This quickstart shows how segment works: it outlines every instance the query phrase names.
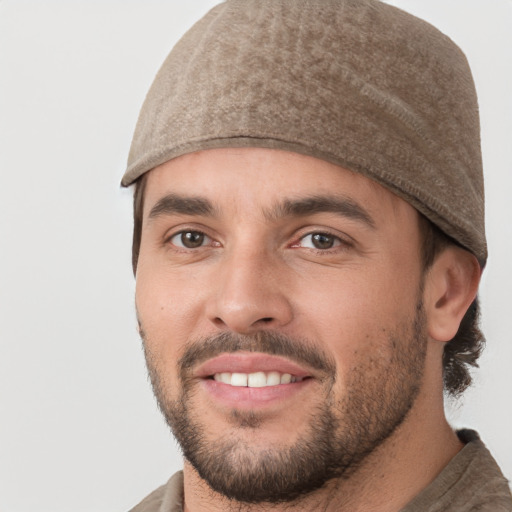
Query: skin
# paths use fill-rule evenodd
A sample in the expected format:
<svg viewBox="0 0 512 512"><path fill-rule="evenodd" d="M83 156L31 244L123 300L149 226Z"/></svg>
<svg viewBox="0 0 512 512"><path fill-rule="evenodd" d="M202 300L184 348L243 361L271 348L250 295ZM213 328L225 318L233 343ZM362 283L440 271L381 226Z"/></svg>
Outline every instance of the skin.
<svg viewBox="0 0 512 512"><path fill-rule="evenodd" d="M268 330L296 339L307 339L334 363L336 375L330 390L338 403L342 403L354 385L352 375L365 376L359 387L371 389L391 378L393 347L388 334L412 323L419 300L423 304L426 347L418 394L404 421L353 471L290 504L244 505L231 502L210 488L189 463L185 461L185 509L192 512L224 510L327 510L374 511L399 510L434 478L462 446L444 418L441 361L443 346L456 332L462 316L476 294L480 273L475 257L453 246L443 251L426 276L422 272L417 212L413 207L369 179L315 158L277 150L245 148L208 150L179 157L149 172L146 191L140 256L137 271L136 304L147 353L167 402L177 401L183 388L177 364L190 342L221 333L252 334ZM212 394L199 376L193 375L188 403L195 422L203 428L208 442L214 443L227 435L249 445L256 453L268 446L284 449L307 432L313 410L320 405L327 384L313 368L303 368L309 377L306 384L268 404L259 400L240 403ZM295 200L315 196L341 198L359 206L364 215L324 211L285 215L274 206L286 199ZM209 200L214 213L153 211L168 194ZM207 235L200 247L183 248L182 232L201 232ZM333 247L319 249L313 245L312 233L329 234ZM252 412L258 417L257 428L241 428L240 419ZM341 408L336 419L342 424L345 419ZM405 336L404 344L418 342Z"/></svg>

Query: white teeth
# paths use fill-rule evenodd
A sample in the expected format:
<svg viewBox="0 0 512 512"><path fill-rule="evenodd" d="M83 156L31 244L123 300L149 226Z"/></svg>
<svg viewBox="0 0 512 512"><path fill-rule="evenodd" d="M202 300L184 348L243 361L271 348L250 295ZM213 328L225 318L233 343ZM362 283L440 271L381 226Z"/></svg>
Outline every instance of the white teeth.
<svg viewBox="0 0 512 512"><path fill-rule="evenodd" d="M277 385L281 383L281 377L280 373L276 372L269 372L267 375L267 386L273 386Z"/></svg>
<svg viewBox="0 0 512 512"><path fill-rule="evenodd" d="M248 380L248 376L247 374L239 373L233 373L231 376L231 384L232 386L243 387L247 386Z"/></svg>
<svg viewBox="0 0 512 512"><path fill-rule="evenodd" d="M304 379L301 377L296 377L286 373L282 374L275 371L267 373L261 372L255 372L250 374L240 373L231 373L227 372L217 373L213 376L214 380L228 385L239 387L260 387L275 386L281 384L287 384L296 382L300 382Z"/></svg>
<svg viewBox="0 0 512 512"><path fill-rule="evenodd" d="M231 384L231 373L223 372L225 373L218 373L214 375L214 379L217 381L227 384Z"/></svg>
<svg viewBox="0 0 512 512"><path fill-rule="evenodd" d="M255 372L257 373L252 373L248 375L248 387L263 387L267 385L267 380L266 376L264 372Z"/></svg>
<svg viewBox="0 0 512 512"><path fill-rule="evenodd" d="M226 372L222 373L221 374L221 380L222 382L227 384L231 384L231 374Z"/></svg>

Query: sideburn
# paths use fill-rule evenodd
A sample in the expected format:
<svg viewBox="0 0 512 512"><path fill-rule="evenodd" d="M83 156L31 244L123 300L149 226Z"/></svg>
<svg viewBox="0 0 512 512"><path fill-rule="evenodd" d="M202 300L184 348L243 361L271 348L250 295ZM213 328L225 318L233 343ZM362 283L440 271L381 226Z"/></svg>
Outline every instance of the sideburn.
<svg viewBox="0 0 512 512"><path fill-rule="evenodd" d="M136 275L138 260L140 251L142 231L144 203L144 199L147 180L147 172L135 182L135 187L133 199L133 218L134 220L132 246L132 268L134 276Z"/></svg>

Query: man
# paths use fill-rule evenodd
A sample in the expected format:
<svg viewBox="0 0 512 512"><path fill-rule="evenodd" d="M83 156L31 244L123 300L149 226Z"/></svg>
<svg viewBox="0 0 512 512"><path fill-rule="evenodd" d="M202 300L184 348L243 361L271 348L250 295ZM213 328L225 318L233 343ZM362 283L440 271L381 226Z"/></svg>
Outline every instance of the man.
<svg viewBox="0 0 512 512"><path fill-rule="evenodd" d="M133 264L137 279L136 307L149 373L158 403L185 455L184 469L132 510L139 512L244 510L408 511L512 511L508 483L475 431L453 432L444 416L443 392L459 395L470 382L467 365L475 365L484 341L478 328L477 288L487 256L484 228L483 188L476 95L465 57L447 37L422 21L376 0L229 0L209 12L178 42L158 74L140 113L123 185L136 183Z"/></svg>

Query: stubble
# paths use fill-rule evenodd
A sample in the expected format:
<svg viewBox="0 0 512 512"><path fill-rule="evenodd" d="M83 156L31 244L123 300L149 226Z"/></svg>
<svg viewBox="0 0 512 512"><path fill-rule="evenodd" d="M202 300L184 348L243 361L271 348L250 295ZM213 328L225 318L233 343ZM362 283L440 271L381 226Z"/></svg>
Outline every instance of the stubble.
<svg viewBox="0 0 512 512"><path fill-rule="evenodd" d="M184 456L213 490L232 500L245 503L280 503L291 502L322 487L333 479L347 478L362 465L366 458L388 438L404 420L412 407L421 387L427 344L424 310L419 300L414 317L386 336L385 346L389 347L389 355L381 358L379 352L361 360L346 377L343 396L337 397L334 391L337 373L334 361L308 340L291 339L275 332L263 331L253 335L222 334L190 343L178 363L181 386L178 399L171 399L165 376L165 370L151 350L151 343L142 333L148 371L158 404L182 450ZM246 429L251 429L255 432L265 428L265 419L253 412L233 410L229 419L229 434L212 439L201 413L194 406L197 383L189 377L191 369L210 357L239 350L254 351L288 357L301 364L316 368L322 375L322 394L310 409L307 427L291 445L271 445L265 448L257 447L247 441Z"/></svg>

